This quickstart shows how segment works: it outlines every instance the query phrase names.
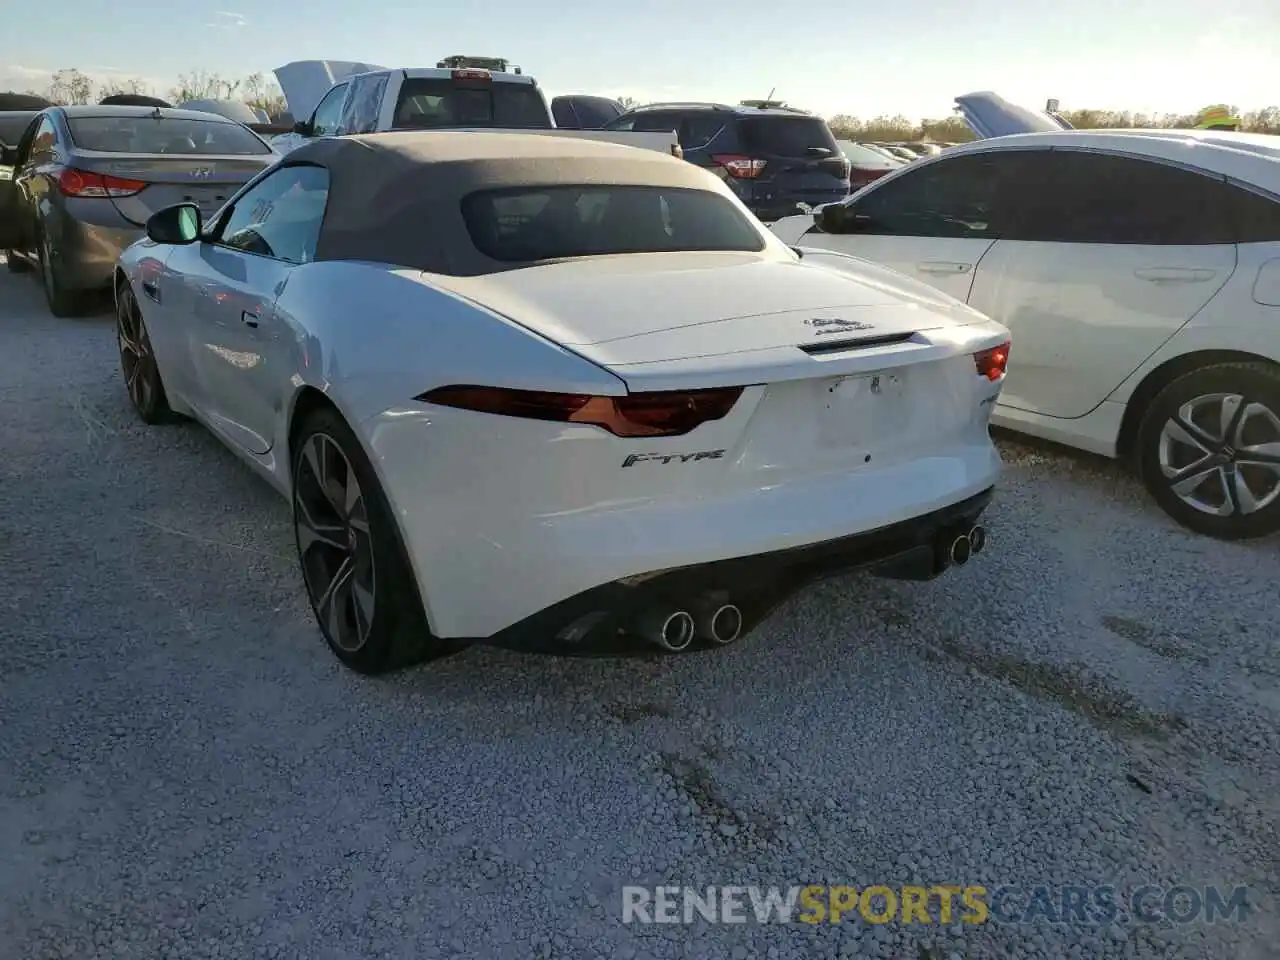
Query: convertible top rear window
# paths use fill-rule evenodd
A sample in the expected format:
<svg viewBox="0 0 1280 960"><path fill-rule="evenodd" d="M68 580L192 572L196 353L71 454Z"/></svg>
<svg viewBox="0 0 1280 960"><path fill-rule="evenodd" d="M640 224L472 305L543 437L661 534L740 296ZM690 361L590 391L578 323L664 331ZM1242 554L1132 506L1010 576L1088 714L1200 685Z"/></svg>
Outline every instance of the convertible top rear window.
<svg viewBox="0 0 1280 960"><path fill-rule="evenodd" d="M120 153L202 155L206 156L263 155L271 153L270 148L246 127L234 122L210 121L178 117L129 116L71 117L67 123L75 146L85 150Z"/></svg>
<svg viewBox="0 0 1280 960"><path fill-rule="evenodd" d="M465 196L461 208L472 240L482 254L502 262L532 262L574 257L677 251L761 251L765 243L756 226L727 199L711 191L654 186L593 184L482 191Z"/></svg>

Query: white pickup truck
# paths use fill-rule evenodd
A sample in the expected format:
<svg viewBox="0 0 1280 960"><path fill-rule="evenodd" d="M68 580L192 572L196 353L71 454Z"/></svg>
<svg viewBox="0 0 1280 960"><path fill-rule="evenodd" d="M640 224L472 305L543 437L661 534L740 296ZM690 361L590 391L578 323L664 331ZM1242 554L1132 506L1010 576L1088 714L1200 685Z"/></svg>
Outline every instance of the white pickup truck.
<svg viewBox="0 0 1280 960"><path fill-rule="evenodd" d="M473 67L400 68L391 69L366 63L312 60L292 62L274 71L294 118L307 117L297 122L292 132L279 134L269 140L274 149L285 154L313 137L336 136L405 129L500 129L604 140L683 156L675 133L642 133L557 128L546 98L533 78L519 73Z"/></svg>

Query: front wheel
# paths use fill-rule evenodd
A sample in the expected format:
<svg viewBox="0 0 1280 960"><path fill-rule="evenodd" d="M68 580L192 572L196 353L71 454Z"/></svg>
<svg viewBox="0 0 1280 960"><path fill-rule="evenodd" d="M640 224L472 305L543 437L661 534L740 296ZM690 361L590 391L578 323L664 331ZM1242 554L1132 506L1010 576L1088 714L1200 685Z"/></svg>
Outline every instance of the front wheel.
<svg viewBox="0 0 1280 960"><path fill-rule="evenodd" d="M1157 395L1145 414L1139 432L1138 460L1143 481L1161 507L1180 524L1199 533L1228 541L1265 536L1280 530L1280 368L1264 363L1239 362L1205 367L1181 376Z"/></svg>
<svg viewBox="0 0 1280 960"><path fill-rule="evenodd" d="M349 667L364 673L379 673L450 652L452 646L431 634L412 571L389 506L357 438L335 410L321 409L307 416L294 440L292 499L297 549L306 589L323 636L336 656Z"/></svg>
<svg viewBox="0 0 1280 960"><path fill-rule="evenodd" d="M127 284L122 284L117 293L117 336L122 372L130 399L137 413L144 422L151 425L170 422L178 419L169 405L148 331L135 297Z"/></svg>

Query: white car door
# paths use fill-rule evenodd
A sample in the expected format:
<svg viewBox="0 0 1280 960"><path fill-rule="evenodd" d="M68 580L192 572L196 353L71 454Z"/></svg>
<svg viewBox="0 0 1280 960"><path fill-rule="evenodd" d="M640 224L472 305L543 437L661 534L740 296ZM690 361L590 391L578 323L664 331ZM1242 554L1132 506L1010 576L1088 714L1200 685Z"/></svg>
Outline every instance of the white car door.
<svg viewBox="0 0 1280 960"><path fill-rule="evenodd" d="M999 234L1001 170L1016 158L1017 151L990 151L985 153L949 155L926 161L862 191L843 202L836 233L824 232L816 226L799 238L796 245L828 249L874 261L929 284L962 301L968 300L977 268Z"/></svg>
<svg viewBox="0 0 1280 960"><path fill-rule="evenodd" d="M1155 351L1207 304L1233 273L1237 256L1223 200L1221 179L1144 159L1057 147L1025 154L1019 177L1005 181L1013 210L1008 228L983 259L969 298L970 305L1009 327L1013 346L1000 406L1056 418L1078 418L1091 412Z"/></svg>
<svg viewBox="0 0 1280 960"><path fill-rule="evenodd" d="M298 269L313 260L328 192L328 172L319 166L302 165L277 169L240 196L210 243L199 244L200 289L192 331L205 414L224 434L253 454L267 453L274 440L274 426L281 409L280 391L288 382L282 359L289 353L295 339L287 322L276 314L275 303Z"/></svg>

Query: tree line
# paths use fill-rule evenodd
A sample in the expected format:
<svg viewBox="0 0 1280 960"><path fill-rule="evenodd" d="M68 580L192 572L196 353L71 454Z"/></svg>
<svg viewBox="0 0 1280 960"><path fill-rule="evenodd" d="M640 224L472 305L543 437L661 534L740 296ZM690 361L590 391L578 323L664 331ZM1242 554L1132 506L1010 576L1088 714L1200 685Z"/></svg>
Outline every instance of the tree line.
<svg viewBox="0 0 1280 960"><path fill-rule="evenodd" d="M62 69L52 74L44 89L27 89L24 93L42 97L56 104L71 105L96 103L110 95L126 94L158 97L176 105L187 101L206 99L243 101L251 107L263 110L273 121L286 113L286 101L278 85L261 72L237 79L227 79L218 74L200 71L180 76L176 84L166 91L158 91L150 84L140 79L116 79L96 81L78 69Z"/></svg>
<svg viewBox="0 0 1280 960"><path fill-rule="evenodd" d="M240 100L266 113L275 122L286 112L286 101L278 86L261 72L238 79L227 79L216 73L196 72L178 77L178 83L160 96L175 104L198 99ZM943 142L964 142L975 137L959 116L915 122L903 115L883 115L867 120L840 113L827 120L836 138L858 141L898 141L926 139ZM64 105L94 103L111 94L157 95L153 88L143 80L132 79L97 82L77 69L56 70L43 90L24 91ZM1154 128L1187 128L1195 126L1195 114L1149 114L1115 110L1081 109L1061 111L1061 115L1076 129ZM1280 106L1270 106L1240 114L1233 107L1231 112L1241 116L1243 130L1280 135ZM620 97L627 107L637 104L632 97Z"/></svg>

